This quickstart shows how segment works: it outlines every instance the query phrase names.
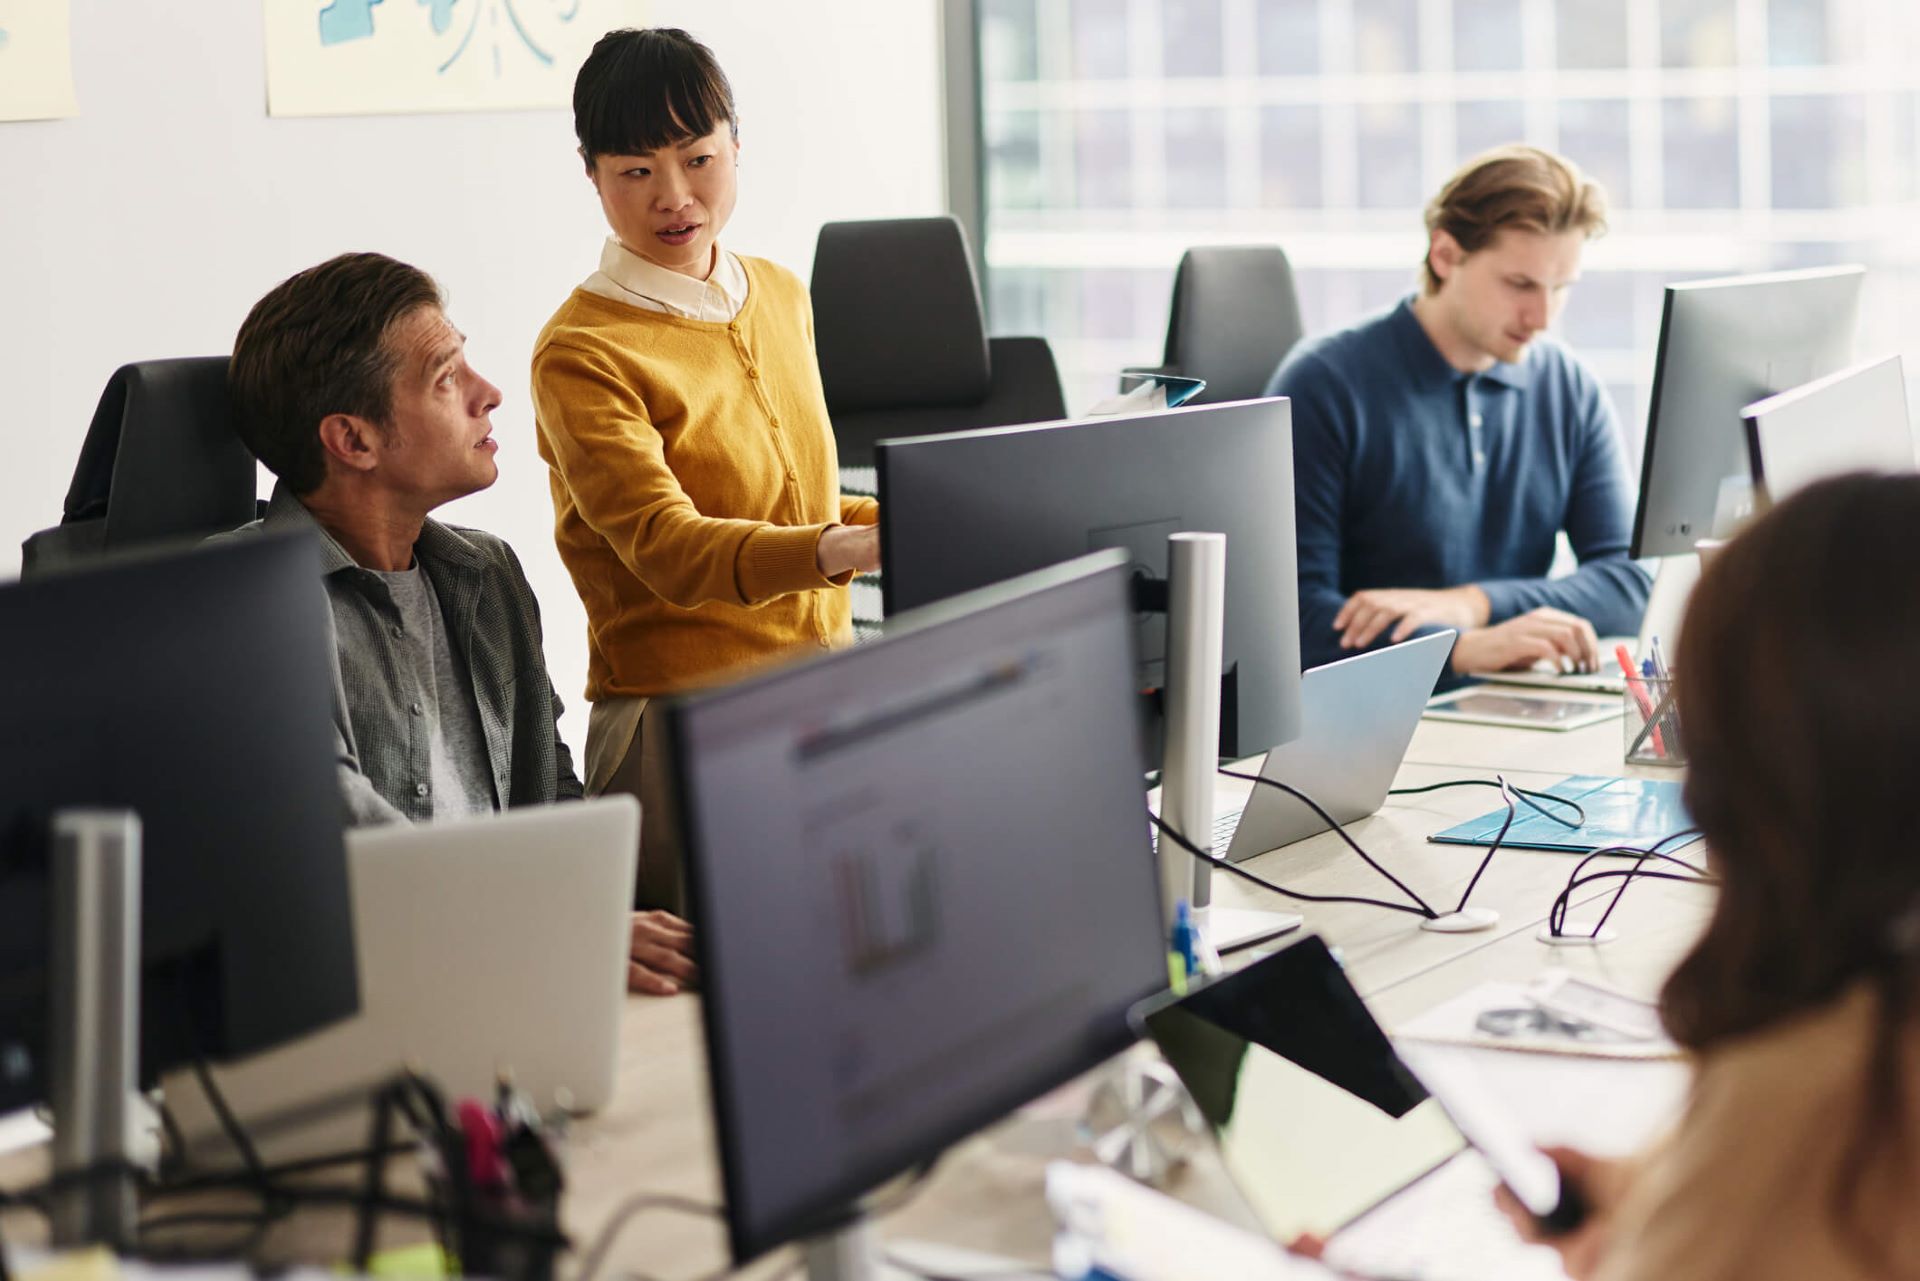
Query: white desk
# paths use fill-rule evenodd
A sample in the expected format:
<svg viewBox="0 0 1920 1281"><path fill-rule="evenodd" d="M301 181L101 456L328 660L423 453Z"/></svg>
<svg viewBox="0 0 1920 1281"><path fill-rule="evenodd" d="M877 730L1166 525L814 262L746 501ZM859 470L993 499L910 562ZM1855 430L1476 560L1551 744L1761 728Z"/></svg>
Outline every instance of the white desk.
<svg viewBox="0 0 1920 1281"><path fill-rule="evenodd" d="M1442 935L1421 931L1416 918L1356 905L1296 904L1308 925L1340 948L1353 981L1389 1028L1489 978L1524 979L1551 965L1569 966L1650 995L1701 926L1711 890L1659 881L1635 884L1612 919L1622 938L1606 948L1553 949L1535 941L1534 932L1577 861L1573 856L1502 850L1475 889L1474 902L1500 910L1500 926L1484 934ZM672 1192L714 1203L719 1198L697 997L632 999L625 1018L620 1085L608 1111L575 1127L565 1222L577 1242L588 1246L617 1207L636 1192ZM958 1146L909 1204L885 1221L882 1231L1044 1261L1052 1227L1040 1192L1045 1162L1072 1153L1063 1135L1081 1083L1037 1109L1055 1120L1017 1115ZM1567 773L1622 773L1619 723L1560 734L1427 722L1420 727L1396 787L1504 772L1515 782L1542 786ZM1350 829L1360 843L1438 908L1451 909L1484 853L1479 849L1429 845L1426 834L1500 805L1491 788L1463 788L1389 800L1384 810ZM652 1210L624 1227L602 1276L639 1272L668 1281L705 1275L725 1263L724 1231L718 1221ZM1398 893L1329 832L1246 863L1258 875L1306 892L1396 898ZM345 1241L338 1216L300 1217L268 1238L271 1254L320 1260L339 1256ZM1238 1219L1243 1214L1215 1162L1203 1158L1179 1180L1178 1193ZM1216 903L1277 907L1263 891L1216 872ZM0 1162L0 1187L29 1181L38 1160ZM15 1213L5 1221L9 1239L32 1240L38 1223ZM792 1254L780 1251L746 1274L769 1278L787 1269ZM1250 785L1223 779L1222 803L1237 803ZM1611 890L1586 894L1589 904Z"/></svg>

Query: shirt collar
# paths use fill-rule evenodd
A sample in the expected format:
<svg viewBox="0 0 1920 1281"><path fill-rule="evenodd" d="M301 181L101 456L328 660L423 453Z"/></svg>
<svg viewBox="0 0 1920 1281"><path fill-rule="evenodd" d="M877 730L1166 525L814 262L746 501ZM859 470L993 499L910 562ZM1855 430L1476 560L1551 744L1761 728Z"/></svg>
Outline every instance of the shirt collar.
<svg viewBox="0 0 1920 1281"><path fill-rule="evenodd" d="M618 288L651 301L675 315L695 319L713 319L718 311L728 318L736 315L747 299L748 283L744 270L735 256L716 244L716 266L705 282L654 264L621 244L616 236L607 237L600 260L600 271Z"/></svg>
<svg viewBox="0 0 1920 1281"><path fill-rule="evenodd" d="M268 529L307 529L317 534L321 551L323 575L330 576L340 571L364 569L284 483L277 480L261 524ZM455 529L427 517L414 547L414 561L424 567L430 562L443 562L462 572L478 573L483 560L477 549Z"/></svg>
<svg viewBox="0 0 1920 1281"><path fill-rule="evenodd" d="M1389 325L1400 341L1410 376L1420 388L1427 390L1443 390L1470 378L1487 379L1510 388L1524 388L1530 382L1526 365L1495 361L1493 365L1477 374L1467 374L1454 368L1438 350L1414 313L1413 296L1409 295L1389 315Z"/></svg>

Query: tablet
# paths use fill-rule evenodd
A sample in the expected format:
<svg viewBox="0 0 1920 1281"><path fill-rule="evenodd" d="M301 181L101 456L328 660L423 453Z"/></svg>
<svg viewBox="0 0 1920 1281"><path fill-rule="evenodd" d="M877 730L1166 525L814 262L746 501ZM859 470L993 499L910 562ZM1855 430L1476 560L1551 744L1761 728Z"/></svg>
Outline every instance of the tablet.
<svg viewBox="0 0 1920 1281"><path fill-rule="evenodd" d="M1429 701L1423 715L1426 719L1454 721L1553 731L1571 731L1622 716L1622 705L1617 702L1567 698L1508 690L1473 687L1439 695Z"/></svg>

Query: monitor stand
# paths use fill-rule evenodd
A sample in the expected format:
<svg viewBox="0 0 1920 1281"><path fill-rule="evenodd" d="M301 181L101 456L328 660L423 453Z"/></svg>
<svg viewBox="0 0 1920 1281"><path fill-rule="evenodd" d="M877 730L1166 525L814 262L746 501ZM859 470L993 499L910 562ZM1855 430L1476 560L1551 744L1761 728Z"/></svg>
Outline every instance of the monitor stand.
<svg viewBox="0 0 1920 1281"><path fill-rule="evenodd" d="M1029 1266L1007 1258L926 1242L900 1241L881 1247L875 1239L872 1221L863 1215L837 1231L805 1239L800 1245L807 1281L922 1281L930 1277L993 1277L995 1281L1050 1280L1055 1275L1050 1268Z"/></svg>
<svg viewBox="0 0 1920 1281"><path fill-rule="evenodd" d="M1167 635L1166 738L1160 812L1169 827L1210 852L1214 822L1214 789L1218 766L1221 676L1223 667L1226 535L1183 531L1168 538L1169 591ZM1169 840L1160 841L1163 886L1169 914L1179 899L1189 900L1205 957L1247 946L1298 929L1303 921L1298 914L1212 907L1211 898L1212 866Z"/></svg>
<svg viewBox="0 0 1920 1281"><path fill-rule="evenodd" d="M132 811L74 809L54 812L50 825L49 852L52 892L48 1095L53 1117L51 1148L53 1175L70 1182L51 1195L48 1214L55 1246L103 1244L116 1249L130 1248L138 1232L133 1172L135 1123L141 1101L136 1089L139 1042L141 887L141 826Z"/></svg>

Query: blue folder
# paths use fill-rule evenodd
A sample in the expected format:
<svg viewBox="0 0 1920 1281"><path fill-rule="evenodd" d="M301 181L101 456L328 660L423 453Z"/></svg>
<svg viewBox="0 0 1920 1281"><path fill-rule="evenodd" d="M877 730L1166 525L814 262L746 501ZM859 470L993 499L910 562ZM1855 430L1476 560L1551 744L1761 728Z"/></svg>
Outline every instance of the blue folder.
<svg viewBox="0 0 1920 1281"><path fill-rule="evenodd" d="M1585 812L1585 823L1574 829L1550 820L1522 802L1502 847L1581 853L1612 846L1647 848L1695 827L1682 801L1681 786L1676 782L1605 776L1573 776L1540 791L1576 801ZM1504 803L1497 810L1429 836L1432 843L1490 846L1508 817ZM1699 839L1695 836L1660 845L1661 852L1672 853ZM1569 819L1573 811L1544 800L1537 802Z"/></svg>

